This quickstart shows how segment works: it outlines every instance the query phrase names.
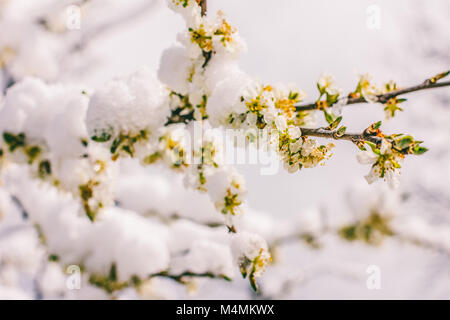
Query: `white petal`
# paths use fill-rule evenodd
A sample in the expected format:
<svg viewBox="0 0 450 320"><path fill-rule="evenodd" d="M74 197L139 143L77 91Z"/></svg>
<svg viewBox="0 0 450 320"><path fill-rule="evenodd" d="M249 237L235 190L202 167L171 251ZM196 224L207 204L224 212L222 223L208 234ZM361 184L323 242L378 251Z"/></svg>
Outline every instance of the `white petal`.
<svg viewBox="0 0 450 320"><path fill-rule="evenodd" d="M361 152L357 154L357 159L360 164L373 164L378 158L378 156L374 153L371 151L361 151Z"/></svg>

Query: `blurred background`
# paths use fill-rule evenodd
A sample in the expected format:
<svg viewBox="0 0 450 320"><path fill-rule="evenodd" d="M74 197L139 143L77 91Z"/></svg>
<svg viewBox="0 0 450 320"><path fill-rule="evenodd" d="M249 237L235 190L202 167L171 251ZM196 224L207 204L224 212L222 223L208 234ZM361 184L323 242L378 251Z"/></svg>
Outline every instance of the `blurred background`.
<svg viewBox="0 0 450 320"><path fill-rule="evenodd" d="M307 241L287 241L277 248L274 263L261 279L261 292L258 296L251 292L246 281L237 280L223 285L215 281L207 281L200 286L193 297L180 289L177 297L196 298L361 299L423 299L450 298L450 144L450 89L443 88L411 93L403 106L404 110L388 122L384 121L384 111L381 105L356 105L343 109L343 124L352 132L359 132L375 121L383 120L384 132L406 132L424 141L429 150L424 156L407 158L403 164L400 190L390 191L381 182L368 186L364 179L369 167L359 165L355 157L357 150L351 143L337 141L332 158L326 161L326 165L292 174L280 170L277 175L261 176L259 165L242 165L237 168L246 178L249 208L275 220L299 219L305 225L324 230L347 224L367 210L386 210L395 217L393 223L402 233L376 244L345 240L337 234L324 232L317 246ZM208 11L213 13L220 9L248 44L248 51L239 62L243 70L264 82L294 83L308 94L307 102L317 99L316 81L322 72L333 73L340 88L349 93L356 86L358 73L372 73L377 84L393 80L400 86L415 85L436 74L448 70L450 66L450 4L447 0L421 1L408 0L388 1L375 0L319 1L287 0L208 0ZM162 0L131 0L40 1L0 0L0 48L8 42L15 42L24 52L21 63L4 69L0 82L4 92L9 85L30 74L51 82L80 83L94 90L111 78L129 74L143 66L157 70L162 51L176 41L177 33L184 27L182 18L168 9ZM66 9L72 3L83 7L81 23L68 31ZM382 284L379 289L368 289L368 266L379 266ZM158 169L149 169L147 174L156 176Z"/></svg>

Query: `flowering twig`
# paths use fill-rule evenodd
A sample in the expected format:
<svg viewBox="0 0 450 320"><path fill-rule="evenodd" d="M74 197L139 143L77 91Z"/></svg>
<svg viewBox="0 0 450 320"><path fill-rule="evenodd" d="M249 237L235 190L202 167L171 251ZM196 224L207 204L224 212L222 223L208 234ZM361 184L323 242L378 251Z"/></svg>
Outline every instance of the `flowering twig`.
<svg viewBox="0 0 450 320"><path fill-rule="evenodd" d="M423 83L410 87L389 92L385 94L375 96L375 101L379 103L386 103L390 99L396 97L400 95L422 90L443 87L450 86L450 81L438 82L439 78L435 77L423 81ZM365 103L369 102L362 96L360 97L345 97L338 100L333 104L329 105L331 107L338 105L343 106L361 103ZM295 106L297 111L303 111L314 110L319 109L319 102L309 103L310 104L299 105ZM447 72L442 74L449 74Z"/></svg>

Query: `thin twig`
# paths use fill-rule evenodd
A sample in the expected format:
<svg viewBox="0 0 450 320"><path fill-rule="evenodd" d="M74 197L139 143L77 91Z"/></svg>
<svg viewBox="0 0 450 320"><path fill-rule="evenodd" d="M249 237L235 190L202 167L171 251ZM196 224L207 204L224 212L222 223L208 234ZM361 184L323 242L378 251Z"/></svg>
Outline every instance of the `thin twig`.
<svg viewBox="0 0 450 320"><path fill-rule="evenodd" d="M207 0L197 0L198 3L201 8L201 15L204 16L206 15L207 9Z"/></svg>
<svg viewBox="0 0 450 320"><path fill-rule="evenodd" d="M440 82L434 82L430 80L432 79L427 79L421 84L402 89L397 90L381 95L376 96L375 101L379 103L386 103L390 99L396 97L400 95L418 91L428 89L450 86L450 81ZM328 107L338 106L337 105L343 106L361 103L368 103L368 101L363 97L349 98L351 97L347 97L339 99L335 104ZM317 102L309 103L310 104L298 105L296 107L296 111L304 111L315 110L319 109Z"/></svg>
<svg viewBox="0 0 450 320"><path fill-rule="evenodd" d="M441 254L450 257L450 249L448 246L412 235L407 235L396 232L394 232L390 235L386 235L386 239L390 238L401 243L407 244L433 252ZM334 234L334 235L339 234L339 228L333 228L326 230L320 230L319 232L310 234L308 233L301 232L284 237L284 236L278 238L272 241L270 245L271 250L278 247L297 241L300 242L305 242L305 234L313 237L315 242L320 244L320 246L313 246L313 248L318 249L322 247L322 238L327 235ZM369 243L368 246L375 246ZM346 240L350 242L355 240ZM311 245L311 243L307 242L307 244Z"/></svg>
<svg viewBox="0 0 450 320"><path fill-rule="evenodd" d="M312 136L325 138L329 138L337 140L345 140L350 141L354 143L365 142L371 142L377 145L381 145L382 139L381 137L369 135L364 132L360 134L352 133L345 133L341 135L338 134L337 130L331 130L324 128L316 128L312 129L308 128L301 128L302 136Z"/></svg>
<svg viewBox="0 0 450 320"><path fill-rule="evenodd" d="M430 241L425 239L421 239L418 237L408 235L396 234L395 233L394 238L402 243L406 243L411 245L441 254L445 255L449 257L450 257L450 250L444 245Z"/></svg>
<svg viewBox="0 0 450 320"><path fill-rule="evenodd" d="M151 275L150 278L155 277L163 277L171 279L181 283L185 283L184 282L183 278L188 277L200 277L214 279L222 279L227 281L231 281L232 280L228 277L224 275L217 275L213 273L209 272L201 273L196 273L188 271L179 274L173 275L175 274L170 274L166 271L161 271L163 272L156 273Z"/></svg>

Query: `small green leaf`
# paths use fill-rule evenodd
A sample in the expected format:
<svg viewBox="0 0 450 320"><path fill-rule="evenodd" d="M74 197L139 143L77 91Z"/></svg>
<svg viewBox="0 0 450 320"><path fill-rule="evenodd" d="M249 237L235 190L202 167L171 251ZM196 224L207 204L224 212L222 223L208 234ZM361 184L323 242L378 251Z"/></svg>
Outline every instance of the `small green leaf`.
<svg viewBox="0 0 450 320"><path fill-rule="evenodd" d="M16 135L12 133L7 132L3 132L3 139L5 142L9 147L9 151L13 152L13 151L19 147L21 147L25 146L25 135L24 133L20 133Z"/></svg>
<svg viewBox="0 0 450 320"><path fill-rule="evenodd" d="M336 134L338 137L342 137L345 133L347 128L345 126L341 126L337 131Z"/></svg>
<svg viewBox="0 0 450 320"><path fill-rule="evenodd" d="M446 71L446 72L441 73L435 76L430 79L432 83L434 83L447 76L450 74L450 71Z"/></svg>
<svg viewBox="0 0 450 320"><path fill-rule="evenodd" d="M375 123L372 125L373 130L374 129L375 130L379 128L380 128L380 127L382 123L382 121L379 121Z"/></svg>
<svg viewBox="0 0 450 320"><path fill-rule="evenodd" d="M409 148L414 142L414 141L413 137L409 136L406 136L396 141L395 142L396 147L403 150L404 149Z"/></svg>
<svg viewBox="0 0 450 320"><path fill-rule="evenodd" d="M105 131L104 131L99 135L95 135L91 137L92 140L98 142L106 142L110 140L112 136L111 134Z"/></svg>
<svg viewBox="0 0 450 320"><path fill-rule="evenodd" d="M391 160L391 162L394 167L395 168L400 169L401 167L401 165L397 162L393 160Z"/></svg>
<svg viewBox="0 0 450 320"><path fill-rule="evenodd" d="M339 96L339 92L338 94L332 95L327 94L327 98L326 100L329 106L333 105L334 104L338 101Z"/></svg>
<svg viewBox="0 0 450 320"><path fill-rule="evenodd" d="M325 88L321 87L317 82L317 87L319 91L320 95L319 99L318 99L319 101L321 96L322 98L322 96L325 92Z"/></svg>
<svg viewBox="0 0 450 320"><path fill-rule="evenodd" d="M288 98L288 99L293 100L297 100L298 96L298 92L290 92Z"/></svg>
<svg viewBox="0 0 450 320"><path fill-rule="evenodd" d="M161 156L162 155L158 152L154 152L156 153L151 154L144 158L143 163L148 165L151 164L155 163Z"/></svg>
<svg viewBox="0 0 450 320"><path fill-rule="evenodd" d="M332 114L327 112L324 109L324 115L327 122L327 123L332 124L334 120L334 118Z"/></svg>
<svg viewBox="0 0 450 320"><path fill-rule="evenodd" d="M258 292L258 286L256 282L255 276L252 274L250 275L249 276L249 281L252 288L255 292Z"/></svg>
<svg viewBox="0 0 450 320"><path fill-rule="evenodd" d="M428 149L424 147L422 147L418 145L416 147L415 145L413 152L414 150L414 154L419 155L420 155L428 151Z"/></svg>
<svg viewBox="0 0 450 320"><path fill-rule="evenodd" d="M81 139L80 140L80 141L83 147L87 147L88 145L88 140L83 138Z"/></svg>
<svg viewBox="0 0 450 320"><path fill-rule="evenodd" d="M54 262L58 262L59 260L59 259L58 255L54 254L50 254L48 258L50 260L48 261Z"/></svg>
<svg viewBox="0 0 450 320"><path fill-rule="evenodd" d="M49 161L47 160L45 160L40 162L38 168L39 176L42 180L43 179L47 176L51 174L51 165Z"/></svg>
<svg viewBox="0 0 450 320"><path fill-rule="evenodd" d="M230 282L233 280L231 278L225 275L221 275L222 278L226 281Z"/></svg>
<svg viewBox="0 0 450 320"><path fill-rule="evenodd" d="M330 125L329 127L331 131L332 130L336 129L342 120L343 119L342 116L340 116L334 120Z"/></svg>
<svg viewBox="0 0 450 320"><path fill-rule="evenodd" d="M122 135L120 136L113 141L110 149L110 153L113 154L117 151L117 149L124 140L124 138Z"/></svg>
<svg viewBox="0 0 450 320"><path fill-rule="evenodd" d="M132 157L133 157L133 152L130 145L124 145L123 147L122 145L122 150L123 150L127 153Z"/></svg>
<svg viewBox="0 0 450 320"><path fill-rule="evenodd" d="M357 226L355 225L349 225L351 226L346 226L341 228L338 232L340 236L344 239L348 241L353 241L357 239L357 231L356 233Z"/></svg>
<svg viewBox="0 0 450 320"><path fill-rule="evenodd" d="M27 154L28 158L30 164L38 157L41 152L41 149L37 146L30 146L25 149L25 153Z"/></svg>
<svg viewBox="0 0 450 320"><path fill-rule="evenodd" d="M369 145L372 150L375 154L380 155L380 151L374 143L367 141L366 140L366 144Z"/></svg>
<svg viewBox="0 0 450 320"><path fill-rule="evenodd" d="M113 263L110 268L109 275L109 280L114 282L117 281L117 268L115 263Z"/></svg>

